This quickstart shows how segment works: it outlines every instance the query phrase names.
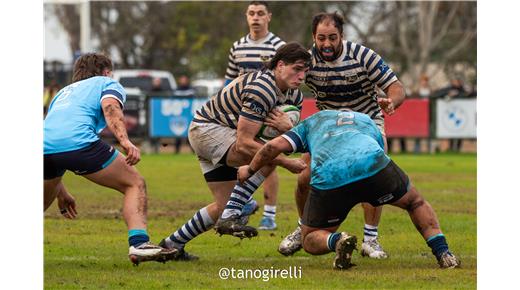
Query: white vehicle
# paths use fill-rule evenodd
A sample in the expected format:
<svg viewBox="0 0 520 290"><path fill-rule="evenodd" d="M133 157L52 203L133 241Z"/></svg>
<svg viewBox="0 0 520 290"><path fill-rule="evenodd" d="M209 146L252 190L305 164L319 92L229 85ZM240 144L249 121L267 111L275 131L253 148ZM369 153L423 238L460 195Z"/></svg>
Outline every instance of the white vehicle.
<svg viewBox="0 0 520 290"><path fill-rule="evenodd" d="M138 88L144 92L152 91L153 87L153 79L160 78L161 80L160 91L174 91L177 87L176 81L171 73L167 71L159 70L151 70L131 69L128 70L114 70L113 74L113 78L119 82L125 88Z"/></svg>
<svg viewBox="0 0 520 290"><path fill-rule="evenodd" d="M195 90L196 91L196 95L200 97L210 97L217 93L223 86L224 84L224 80L222 79L200 79L192 82L192 86Z"/></svg>

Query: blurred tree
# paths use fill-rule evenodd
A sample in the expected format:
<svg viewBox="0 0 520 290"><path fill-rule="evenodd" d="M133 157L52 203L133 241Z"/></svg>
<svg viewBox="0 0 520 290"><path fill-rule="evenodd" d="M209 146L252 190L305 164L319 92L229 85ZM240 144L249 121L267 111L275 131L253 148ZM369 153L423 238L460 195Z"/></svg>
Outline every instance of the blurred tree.
<svg viewBox="0 0 520 290"><path fill-rule="evenodd" d="M451 72L455 65L464 63L476 69L476 55L477 17L476 2L428 2L396 2L394 10L393 19L398 19L394 24L393 28L396 32L397 40L395 53L401 61L403 71L409 72L414 82L418 83L419 77L423 74L430 76L434 75L439 71ZM428 71L428 66L431 62L437 64L437 71L432 72Z"/></svg>
<svg viewBox="0 0 520 290"><path fill-rule="evenodd" d="M421 75L433 76L440 70L450 75L456 64L463 64L476 69L476 41L477 25L476 2L401 1L395 2L384 1L378 2L345 2L336 5L344 14L347 26L345 35L346 39L363 44L381 54L386 60L395 64L394 70L400 74L408 74L414 84L418 84L418 80ZM436 71L428 71L428 66L434 63L438 66Z"/></svg>
<svg viewBox="0 0 520 290"><path fill-rule="evenodd" d="M441 70L450 71L454 64L461 62L476 68L476 2L392 2L386 1L354 2L348 1L320 2L276 2L269 2L273 15L269 29L286 41L297 41L308 47L312 46L311 27L312 15L322 11L339 11L346 19L345 38L370 47L382 55L386 60L395 64L394 70L400 74L408 73L415 82L431 63L438 63ZM142 68L165 69L174 73L192 75L199 72L206 72L223 77L227 62L228 53L232 43L248 32L245 15L248 2L170 2L160 1L148 2L92 1L91 5L92 43L96 49L109 53L119 60L117 68ZM63 4L53 4L53 11L69 35L69 42L73 52L79 49L79 15L75 5Z"/></svg>
<svg viewBox="0 0 520 290"><path fill-rule="evenodd" d="M64 29L68 35L69 39L69 45L71 49L72 53L80 49L80 18L78 9L77 5L65 4L60 5L52 6L48 3L47 10L52 12L50 13L54 13Z"/></svg>

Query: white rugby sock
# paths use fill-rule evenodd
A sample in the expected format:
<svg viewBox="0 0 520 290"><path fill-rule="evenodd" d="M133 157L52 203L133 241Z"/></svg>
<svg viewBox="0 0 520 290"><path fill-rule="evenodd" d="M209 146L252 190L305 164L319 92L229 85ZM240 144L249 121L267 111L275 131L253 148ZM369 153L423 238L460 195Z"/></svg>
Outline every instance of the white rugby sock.
<svg viewBox="0 0 520 290"><path fill-rule="evenodd" d="M165 240L167 246L170 247L182 248L188 242L197 236L207 231L212 228L215 223L209 215L207 211L207 207L204 207L197 212L192 218L176 231Z"/></svg>
<svg viewBox="0 0 520 290"><path fill-rule="evenodd" d="M267 217L273 219L275 218L276 212L276 206L266 205L264 205L264 208L263 217Z"/></svg>
<svg viewBox="0 0 520 290"><path fill-rule="evenodd" d="M364 227L364 237L363 242L367 242L372 240L377 239L378 235L378 227L367 224L365 224Z"/></svg>
<svg viewBox="0 0 520 290"><path fill-rule="evenodd" d="M240 215L245 204L249 201L253 194L263 182L265 178L259 170L252 176L242 184L237 182L232 192L224 210L222 214L222 218L227 218L234 214Z"/></svg>

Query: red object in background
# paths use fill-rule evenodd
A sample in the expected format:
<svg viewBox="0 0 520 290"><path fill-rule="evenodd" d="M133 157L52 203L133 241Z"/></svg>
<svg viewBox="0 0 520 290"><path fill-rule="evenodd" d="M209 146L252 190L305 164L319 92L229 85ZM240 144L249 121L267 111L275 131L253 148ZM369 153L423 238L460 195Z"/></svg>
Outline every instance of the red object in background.
<svg viewBox="0 0 520 290"><path fill-rule="evenodd" d="M428 137L429 135L430 124L429 107L429 100L417 99L407 99L403 103L392 116L385 115L385 129L387 137Z"/></svg>
<svg viewBox="0 0 520 290"><path fill-rule="evenodd" d="M395 114L391 116L385 115L385 129L387 137L428 137L429 135L430 122L429 109L429 100L415 99L408 99L397 109ZM314 99L304 99L301 115L302 120L315 113L318 112Z"/></svg>
<svg viewBox="0 0 520 290"><path fill-rule="evenodd" d="M304 99L303 101L301 115L300 114L300 119L303 120L309 116L319 111L317 110L316 106L316 102L315 99Z"/></svg>

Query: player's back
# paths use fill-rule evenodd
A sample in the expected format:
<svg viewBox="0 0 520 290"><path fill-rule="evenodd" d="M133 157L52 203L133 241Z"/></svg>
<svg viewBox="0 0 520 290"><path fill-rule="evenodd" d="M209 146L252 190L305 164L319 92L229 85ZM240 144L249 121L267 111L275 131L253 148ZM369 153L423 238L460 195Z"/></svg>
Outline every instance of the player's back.
<svg viewBox="0 0 520 290"><path fill-rule="evenodd" d="M49 107L49 111L44 122L44 153L47 154L71 151L79 149L99 139L97 135L106 125L101 106L101 99L105 94L115 95L123 104L126 98L124 90L119 83L107 77L100 76L96 76L73 83L60 90L52 101Z"/></svg>
<svg viewBox="0 0 520 290"><path fill-rule="evenodd" d="M311 154L311 167L313 171L311 184L320 189L332 189L373 175L386 166L390 160L384 152L384 142L381 134L374 122L368 115L362 113L347 111L324 110L317 113L304 121L307 149Z"/></svg>

